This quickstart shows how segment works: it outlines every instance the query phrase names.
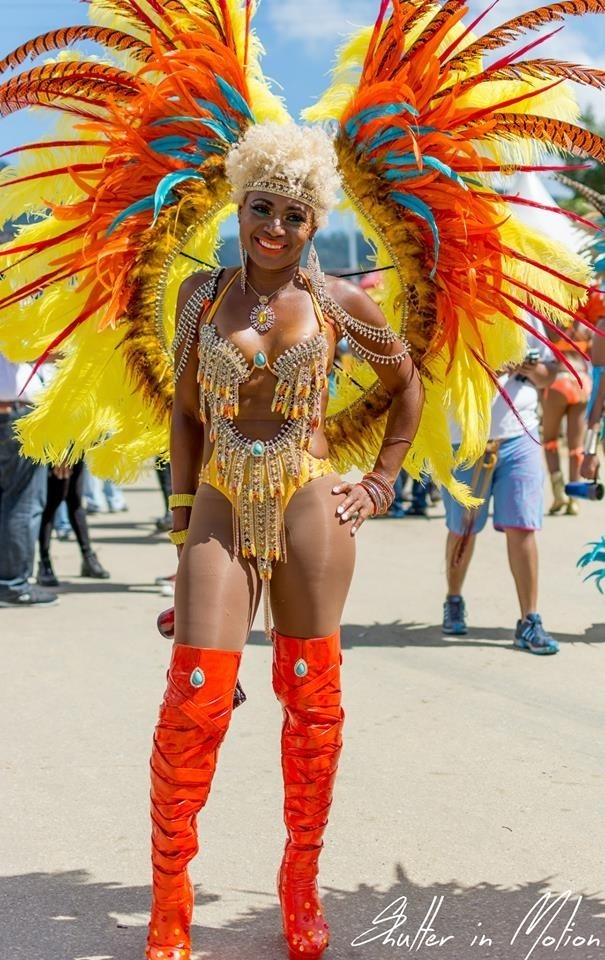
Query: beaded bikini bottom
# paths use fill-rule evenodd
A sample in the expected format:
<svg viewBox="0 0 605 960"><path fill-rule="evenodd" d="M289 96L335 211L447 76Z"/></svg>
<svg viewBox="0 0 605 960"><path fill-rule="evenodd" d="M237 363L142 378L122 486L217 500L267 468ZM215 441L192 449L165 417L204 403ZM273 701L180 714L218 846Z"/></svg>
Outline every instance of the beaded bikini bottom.
<svg viewBox="0 0 605 960"><path fill-rule="evenodd" d="M233 536L234 550L245 558L254 558L265 589L265 631L270 635L270 624L268 598L273 563L287 560L284 516L287 505L294 494L309 481L333 473L334 469L329 460L314 458L302 445L302 434L307 428L304 421L287 421L274 438L265 441L246 437L228 419L216 418L214 425L215 445L209 460L200 473L200 483L207 483L225 496L233 506Z"/></svg>

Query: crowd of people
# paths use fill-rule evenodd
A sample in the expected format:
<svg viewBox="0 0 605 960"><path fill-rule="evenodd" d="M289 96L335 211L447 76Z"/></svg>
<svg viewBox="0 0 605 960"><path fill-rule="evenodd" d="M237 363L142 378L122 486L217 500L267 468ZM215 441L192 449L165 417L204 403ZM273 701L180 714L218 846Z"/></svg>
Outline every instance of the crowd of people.
<svg viewBox="0 0 605 960"><path fill-rule="evenodd" d="M31 411L37 391L43 386L43 375L33 364L12 362L0 353L0 607L26 607L55 605L60 597L54 590L61 585L51 559L51 544L53 533L60 540L76 539L81 555L80 575L84 578L106 580L111 574L104 568L92 546L87 514L97 514L105 508L111 513L125 512L128 508L123 492L115 483L100 480L90 473L83 459L73 464L43 465L23 455L15 430L21 417ZM155 522L156 528L165 532L170 479L170 467L158 461L157 470L166 511Z"/></svg>

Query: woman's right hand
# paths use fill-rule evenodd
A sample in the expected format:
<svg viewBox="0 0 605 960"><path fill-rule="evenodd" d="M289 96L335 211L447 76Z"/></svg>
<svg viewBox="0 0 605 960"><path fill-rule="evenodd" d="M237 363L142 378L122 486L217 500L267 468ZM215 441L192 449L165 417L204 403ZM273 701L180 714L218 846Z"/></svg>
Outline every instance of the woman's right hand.
<svg viewBox="0 0 605 960"><path fill-rule="evenodd" d="M355 535L364 521L375 514L375 507L374 502L365 488L360 484L353 484L347 481L343 481L332 489L333 495L346 494L345 498L336 509L336 515L342 524L352 521L351 536Z"/></svg>

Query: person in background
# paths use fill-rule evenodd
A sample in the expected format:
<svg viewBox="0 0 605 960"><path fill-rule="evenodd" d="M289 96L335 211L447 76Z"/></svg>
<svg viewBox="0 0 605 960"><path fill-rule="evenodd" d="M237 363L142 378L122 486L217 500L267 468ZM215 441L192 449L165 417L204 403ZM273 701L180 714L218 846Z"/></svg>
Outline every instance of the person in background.
<svg viewBox="0 0 605 960"><path fill-rule="evenodd" d="M444 605L442 632L451 635L467 634L466 613L462 590L472 557L477 536L486 525L490 502L493 497L494 511L493 521L495 529L505 532L509 564L517 591L520 613L514 635L514 646L536 655L548 655L558 653L558 644L545 629L537 609L538 593L538 554L536 532L542 526L544 473L539 439L539 391L550 384L556 375L556 366L551 350L535 337L529 336L526 360L519 366L510 368L499 377L500 390L492 404L490 439L483 457L474 465L456 470L457 478L470 486L473 493L484 501L479 507L471 510L464 509L444 488L443 495L448 532L446 546L447 594ZM455 446L461 439L453 428L452 436Z"/></svg>
<svg viewBox="0 0 605 960"><path fill-rule="evenodd" d="M34 569L35 547L46 497L46 468L21 455L19 443L14 434L14 428L20 417L28 412L35 393L42 384L40 377L33 373L30 364L13 364L0 353L0 607L48 606L57 602L57 594L28 583Z"/></svg>
<svg viewBox="0 0 605 960"><path fill-rule="evenodd" d="M164 500L165 510L164 515L155 521L156 529L160 532L169 532L172 528L172 513L169 507L169 500L172 490L172 485L170 463L158 456L155 460L155 470ZM160 594L166 596L173 596L176 579L176 572L170 574L157 576L154 583L160 587Z"/></svg>
<svg viewBox="0 0 605 960"><path fill-rule="evenodd" d="M75 534L82 555L81 576L98 579L106 579L110 577L109 573L101 564L92 548L85 511L82 502L84 475L84 461L80 460L71 467L64 465L47 468L47 497L39 528L39 548L40 554L37 581L41 586L58 586L59 582L55 574L50 557L50 544L55 514L59 504L65 501L71 526Z"/></svg>
<svg viewBox="0 0 605 960"><path fill-rule="evenodd" d="M66 541L70 540L73 532L71 526L65 502L63 501L59 506L55 514L54 523L54 530L58 540L62 541Z"/></svg>
<svg viewBox="0 0 605 960"><path fill-rule="evenodd" d="M156 529L161 532L169 532L172 528L172 514L169 507L169 498L172 492L172 487L170 463L158 456L155 460L155 469L164 502L164 515L156 520Z"/></svg>
<svg viewBox="0 0 605 960"><path fill-rule="evenodd" d="M108 512L113 513L129 511L122 489L114 482L108 479L102 480L92 474L87 464L85 464L84 473L84 486L83 495L85 499L87 515L102 512L105 501Z"/></svg>
<svg viewBox="0 0 605 960"><path fill-rule="evenodd" d="M598 453L599 441L605 446L605 296L599 291L592 299L593 317L598 330L604 335L593 337L591 356L591 360L593 368L593 389L587 413L586 430L581 468L581 476L591 481L596 479L599 467Z"/></svg>
<svg viewBox="0 0 605 960"><path fill-rule="evenodd" d="M568 515L578 515L578 501L574 497L567 498L565 491L565 481L561 468L559 449L559 438L562 423L565 418L569 462L568 475L570 482L578 482L583 453L582 444L586 411L591 389L591 380L586 353L590 348L590 343L586 338L587 328L575 322L567 333L573 341L573 345L563 339L555 340L553 345L563 352L572 370L559 363L555 379L552 384L543 391L542 401L543 421L543 445L553 493L553 500L548 513L553 516L562 512Z"/></svg>

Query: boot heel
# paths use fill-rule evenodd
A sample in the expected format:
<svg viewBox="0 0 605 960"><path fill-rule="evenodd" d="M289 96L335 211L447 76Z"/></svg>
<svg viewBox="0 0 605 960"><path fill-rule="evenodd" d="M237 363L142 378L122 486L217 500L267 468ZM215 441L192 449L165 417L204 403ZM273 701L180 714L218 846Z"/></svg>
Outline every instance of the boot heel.
<svg viewBox="0 0 605 960"><path fill-rule="evenodd" d="M289 954L289 959L317 960L329 945L330 933L319 899L316 881L294 881L289 885L282 865L277 875L277 887L282 916L282 927Z"/></svg>
<svg viewBox="0 0 605 960"><path fill-rule="evenodd" d="M190 936L190 926L193 913L194 899L194 891L189 877L185 875L183 887L178 903L172 903L163 907L160 902L155 903L152 910L149 926L149 939L146 951L147 960L190 960L191 947ZM176 891L172 891L174 897Z"/></svg>

